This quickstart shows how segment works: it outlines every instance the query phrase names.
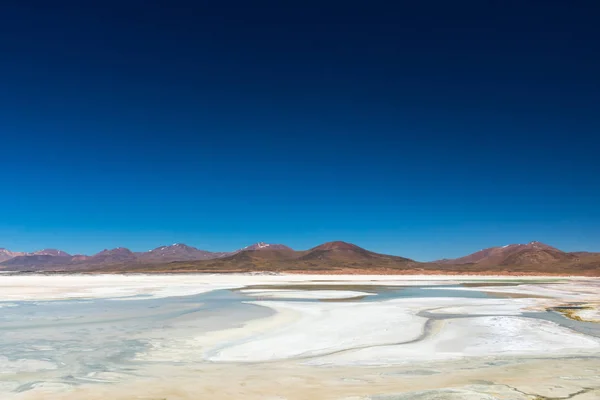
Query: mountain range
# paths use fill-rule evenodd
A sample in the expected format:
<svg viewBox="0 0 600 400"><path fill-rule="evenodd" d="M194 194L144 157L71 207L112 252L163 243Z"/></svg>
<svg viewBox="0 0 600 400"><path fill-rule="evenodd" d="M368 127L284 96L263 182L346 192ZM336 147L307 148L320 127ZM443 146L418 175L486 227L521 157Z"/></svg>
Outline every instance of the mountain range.
<svg viewBox="0 0 600 400"><path fill-rule="evenodd" d="M536 241L525 244L514 244L484 249L469 255L455 259L448 259L438 260L437 263L444 264L454 264L458 265L465 264L474 264L482 266L521 265L536 264L548 264L556 262L576 260L579 256L578 253L570 253L564 252L556 248Z"/></svg>
<svg viewBox="0 0 600 400"><path fill-rule="evenodd" d="M14 252L7 249L0 249L0 269L9 270L54 270L58 265L66 270L86 270L92 267L128 264L142 264L140 265L166 263L178 261L188 261L207 260L229 256L244 251L267 250L293 250L287 246L279 244L271 244L260 242L231 252L210 252L180 243L176 243L168 246L161 246L146 252L135 252L123 247L103 250L91 256L83 255L71 255L66 252L55 249L46 249L28 253L24 252Z"/></svg>
<svg viewBox="0 0 600 400"><path fill-rule="evenodd" d="M326 243L307 250L297 251L285 245L260 242L231 252L210 252L180 243L155 248L146 252L133 252L126 248L107 249L93 255L71 255L61 250L46 249L30 253L15 252L0 248L0 269L8 271L126 272L260 272L335 273L366 274L371 273L506 274L527 274L600 275L600 253L580 252L565 252L553 247L536 241L525 244L514 244L484 249L457 259L446 259L430 262L419 262L403 257L375 253L346 242L336 241Z"/></svg>
<svg viewBox="0 0 600 400"><path fill-rule="evenodd" d="M63 251L55 249L45 249L29 253L23 252L14 252L4 248L0 248L0 263L17 257L25 256L29 257L38 256L47 256L66 257L70 257L70 255Z"/></svg>

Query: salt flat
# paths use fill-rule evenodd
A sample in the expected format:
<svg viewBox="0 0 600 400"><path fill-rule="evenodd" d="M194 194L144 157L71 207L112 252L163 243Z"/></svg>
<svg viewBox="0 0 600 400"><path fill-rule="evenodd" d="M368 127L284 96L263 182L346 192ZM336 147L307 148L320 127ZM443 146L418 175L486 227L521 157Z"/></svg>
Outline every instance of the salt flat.
<svg viewBox="0 0 600 400"><path fill-rule="evenodd" d="M30 275L0 276L0 399L178 399L383 399L532 399L538 396L579 399L600 398L600 329L597 323L584 321L597 315L599 279L441 276L191 275ZM555 307L576 307L585 303L585 309L577 310L578 321L549 310Z"/></svg>
<svg viewBox="0 0 600 400"><path fill-rule="evenodd" d="M123 275L110 274L88 275L30 275L2 276L0 282L0 301L19 300L46 300L72 298L97 298L124 297L138 295L147 295L155 297L177 296L201 293L217 289L236 288L260 284L305 283L316 285L359 283L365 285L402 285L441 284L449 282L486 282L498 279L515 282L545 279L557 281L557 277L530 277L456 276L413 275L409 276L387 275L255 275L233 274L167 274L153 275L149 274ZM595 280L593 278L574 278L574 282Z"/></svg>

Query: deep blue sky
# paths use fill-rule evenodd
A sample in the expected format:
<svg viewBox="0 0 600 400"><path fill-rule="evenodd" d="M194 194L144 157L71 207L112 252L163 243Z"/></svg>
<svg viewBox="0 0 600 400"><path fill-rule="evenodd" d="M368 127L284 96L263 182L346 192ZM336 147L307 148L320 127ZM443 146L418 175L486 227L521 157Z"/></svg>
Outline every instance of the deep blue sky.
<svg viewBox="0 0 600 400"><path fill-rule="evenodd" d="M21 251L53 246L72 252L92 253L108 247L125 246L138 251L178 241L209 250L235 249L256 241L281 242L302 250L328 240L346 240L370 249L423 260L459 256L489 246L538 240L569 250L600 251L600 7L597 1L395 1L378 2L196 1L13 1L0 4L0 246Z"/></svg>

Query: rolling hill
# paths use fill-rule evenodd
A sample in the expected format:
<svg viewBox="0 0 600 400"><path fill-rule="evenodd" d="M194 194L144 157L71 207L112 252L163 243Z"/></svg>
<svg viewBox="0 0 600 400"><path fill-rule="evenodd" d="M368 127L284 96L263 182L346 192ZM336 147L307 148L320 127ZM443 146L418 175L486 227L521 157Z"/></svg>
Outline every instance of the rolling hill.
<svg viewBox="0 0 600 400"><path fill-rule="evenodd" d="M0 249L0 263L11 259L18 256L24 255L27 253L18 252L14 252L7 249L1 248Z"/></svg>
<svg viewBox="0 0 600 400"><path fill-rule="evenodd" d="M177 243L169 246L161 246L144 253L136 253L138 260L142 262L166 262L177 261L200 260L216 258L230 254L223 252L212 252L203 250L180 243Z"/></svg>
<svg viewBox="0 0 600 400"><path fill-rule="evenodd" d="M182 272L191 271L216 272L249 272L258 271L285 272L361 273L366 270L381 271L400 271L417 267L420 263L406 258L381 254L369 251L352 244L338 241L324 244L305 251L296 251L286 246L274 248L262 248L255 250L244 250L222 258L189 262L176 262L164 264L137 266L134 270L141 271L178 271ZM127 270L128 266L123 266L121 270Z"/></svg>
<svg viewBox="0 0 600 400"><path fill-rule="evenodd" d="M74 271L83 271L116 265L139 266L182 261L188 261L207 260L230 256L246 251L268 251L275 250L294 251L285 245L260 242L232 252L212 252L198 249L194 247L179 243L168 246L161 246L146 252L133 252L126 248L121 247L113 249L106 249L96 254L90 256L84 255L70 255L64 251L53 249L47 249L36 251L31 253L15 252L5 249L0 249L0 269L18 271L49 271L59 269Z"/></svg>
<svg viewBox="0 0 600 400"><path fill-rule="evenodd" d="M575 261L578 257L576 254L564 252L558 249L540 242L534 241L527 244L514 244L497 247L487 248L460 258L454 259L446 259L437 261L434 263L443 264L457 265L468 264L475 264L484 267L518 265L526 265L549 264L560 262Z"/></svg>
<svg viewBox="0 0 600 400"><path fill-rule="evenodd" d="M7 271L54 271L100 273L150 272L199 272L216 273L281 272L304 273L348 274L479 274L508 275L512 274L535 275L577 275L600 276L600 253L578 252L569 253L539 242L531 242L527 244L517 244L488 248L463 257L423 263L402 257L376 253L346 242L336 241L322 244L307 250L297 251L285 245L260 242L232 252L210 252L182 244L162 246L147 252L137 253L125 248L108 249L91 256L79 255L72 256L59 250L45 250L33 253L15 253L6 250L2 253L13 257L0 263L0 268Z"/></svg>

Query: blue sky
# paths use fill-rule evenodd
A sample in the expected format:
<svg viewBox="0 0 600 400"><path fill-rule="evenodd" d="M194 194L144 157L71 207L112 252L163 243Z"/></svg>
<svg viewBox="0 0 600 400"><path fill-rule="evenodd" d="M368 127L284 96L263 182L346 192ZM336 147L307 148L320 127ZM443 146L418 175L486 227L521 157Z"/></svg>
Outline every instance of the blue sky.
<svg viewBox="0 0 600 400"><path fill-rule="evenodd" d="M74 253L91 253L118 245L143 250L179 241L208 250L231 250L257 241L280 242L301 250L331 240L346 240L373 250L424 260L460 256L484 247L539 240L567 250L600 251L600 151L600 66L598 6L593 3L515 1L497 2L434 2L436 6L366 2L286 4L233 2L209 5L179 1L141 6L142 2L39 2L3 2L1 15L0 168L0 246L21 251L53 246Z"/></svg>

